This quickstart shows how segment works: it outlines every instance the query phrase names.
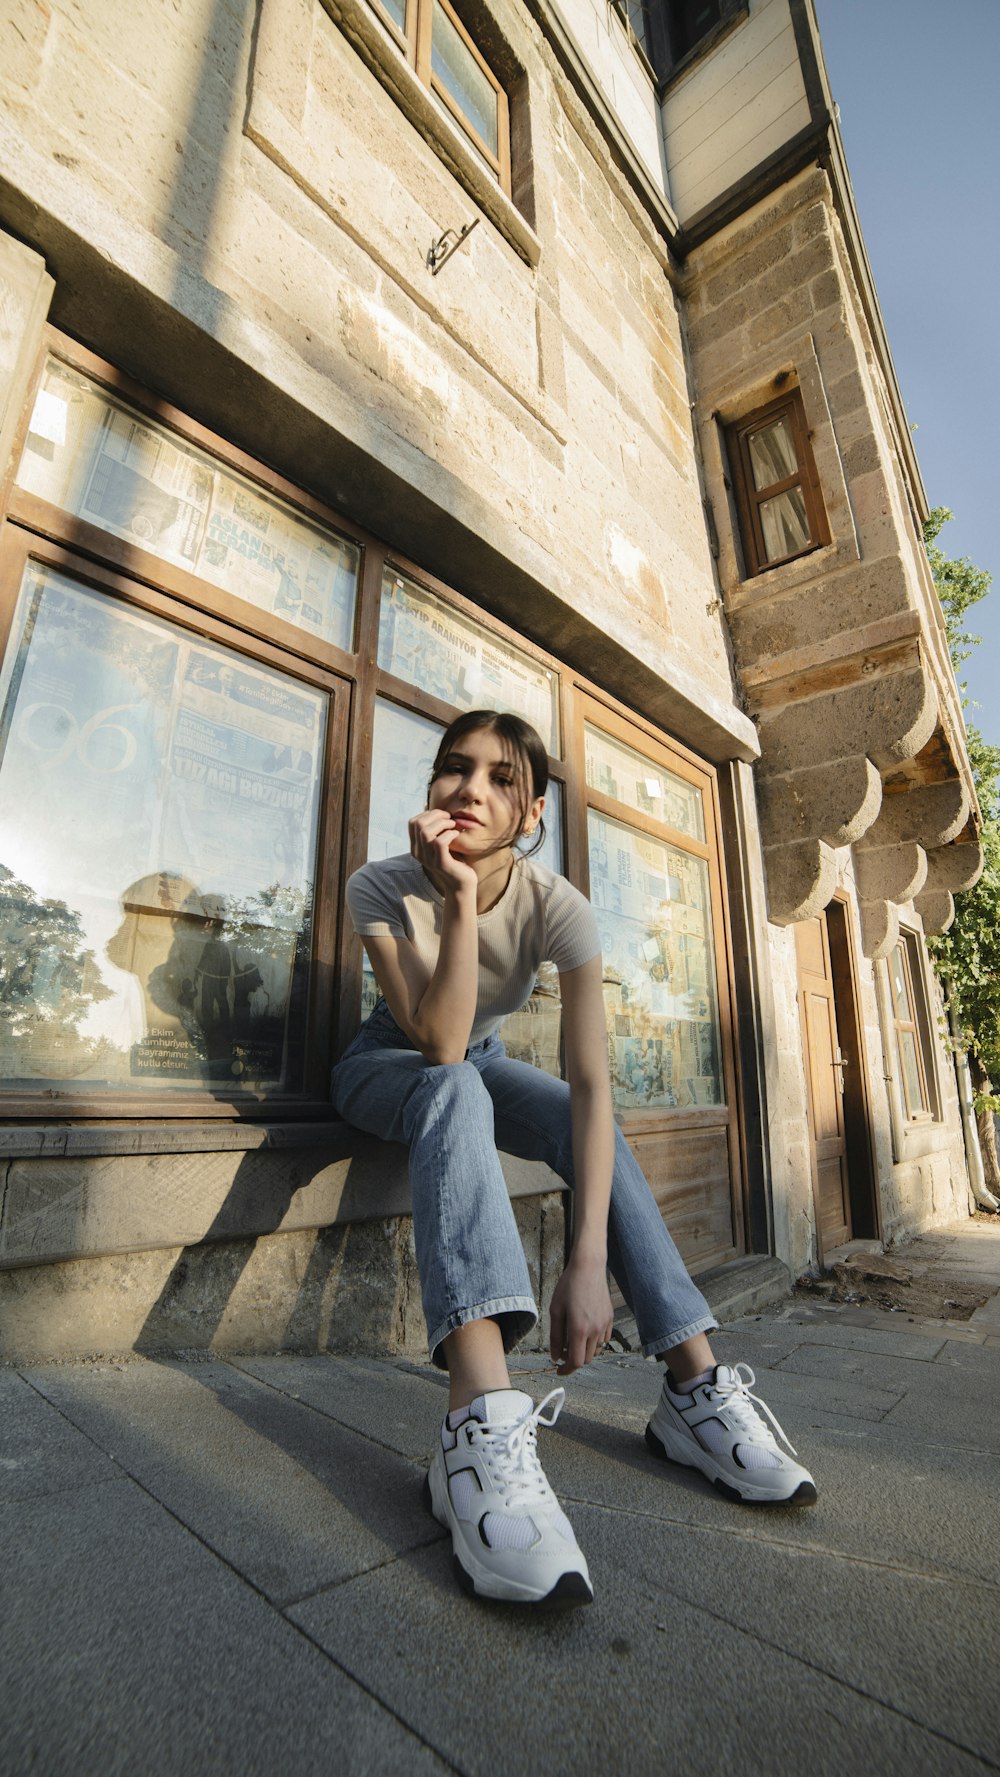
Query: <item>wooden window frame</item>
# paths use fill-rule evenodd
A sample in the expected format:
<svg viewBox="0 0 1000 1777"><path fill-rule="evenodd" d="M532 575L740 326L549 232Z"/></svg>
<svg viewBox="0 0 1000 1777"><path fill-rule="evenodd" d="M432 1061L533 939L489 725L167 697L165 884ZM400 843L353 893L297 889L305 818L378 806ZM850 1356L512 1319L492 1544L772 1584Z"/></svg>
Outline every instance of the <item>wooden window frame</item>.
<svg viewBox="0 0 1000 1777"><path fill-rule="evenodd" d="M920 967L918 934L901 929L894 949L900 955L905 992L912 1018L901 1019L898 1013L891 975L892 957L886 959L888 982L888 1010L892 1027L896 1061L899 1072L900 1104L905 1123L911 1125L939 1120L934 1087L933 1061L930 1049L930 1023L923 977ZM907 1071L904 1064L901 1038L904 1033L913 1035L919 1085L923 1102L915 1107L911 1102Z"/></svg>
<svg viewBox="0 0 1000 1777"><path fill-rule="evenodd" d="M732 974L724 887L721 816L716 770L592 686L576 681L573 712L573 752L579 755L580 770L575 802L577 844L572 858L573 879L589 897L590 880L587 814L589 810L704 861L708 867L724 1097L722 1105L655 1111L636 1110L620 1112L617 1119L627 1134L638 1135L676 1127L728 1122L737 1099L733 1046L733 1012L729 984ZM607 795L585 783L584 724L596 727L700 791L705 820L705 840L700 840Z"/></svg>
<svg viewBox="0 0 1000 1777"><path fill-rule="evenodd" d="M485 162L505 194L511 196L510 128L509 105L507 92L449 0L406 0L405 28L402 32L380 0L369 0L372 9L416 73L418 79L434 97L452 122L462 131L477 153ZM440 6L496 95L498 152L494 152L434 73L432 66L432 42L435 4Z"/></svg>
<svg viewBox="0 0 1000 1777"><path fill-rule="evenodd" d="M361 1001L363 945L353 932L343 890L347 877L367 859L376 696L447 726L460 710L379 667L378 642L383 576L396 570L458 612L555 673L558 693L558 752L549 757L550 774L561 790L563 873L586 894L589 888L588 806L708 859L725 1102L720 1105L624 1112L621 1125L632 1140L724 1131L730 1161L734 1248L743 1250L740 1112L735 1044L734 969L725 882L720 800L716 769L596 685L415 563L58 332L48 327L15 442L15 461L20 457L47 357L53 355L280 499L361 547L361 566L352 651L342 650L22 490L13 487L0 534L0 647L6 644L25 561L30 557L72 573L86 584L334 694L320 800L319 871L314 909L305 1090L301 1095L232 1094L224 1099L205 1087L162 1094L87 1090L84 1082L69 1083L65 1093L0 1087L0 1102L10 1121L134 1119L181 1127L185 1121L328 1122L330 1063L356 1032ZM696 840L587 788L585 767L584 721L618 738L702 790L707 837Z"/></svg>
<svg viewBox="0 0 1000 1777"><path fill-rule="evenodd" d="M830 534L800 389L796 386L724 428L737 508L747 578L752 578L797 559L830 542ZM797 488L802 493L810 535L799 549L769 560L759 511L764 502ZM755 488L750 453L750 436L781 417L788 420L795 447L796 467L794 473L760 489Z"/></svg>

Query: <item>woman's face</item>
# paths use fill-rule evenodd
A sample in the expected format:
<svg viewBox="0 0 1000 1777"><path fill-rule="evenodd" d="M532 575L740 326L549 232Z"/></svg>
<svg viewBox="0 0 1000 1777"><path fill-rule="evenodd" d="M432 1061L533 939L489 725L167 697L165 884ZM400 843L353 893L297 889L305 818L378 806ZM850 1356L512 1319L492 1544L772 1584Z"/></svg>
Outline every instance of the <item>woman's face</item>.
<svg viewBox="0 0 1000 1777"><path fill-rule="evenodd" d="M512 844L522 831L531 831L538 823L544 804L542 796L531 800L522 826L523 770L519 759L495 730L484 727L466 732L447 753L429 791L428 808L448 811L460 831L450 849L463 855L482 855Z"/></svg>

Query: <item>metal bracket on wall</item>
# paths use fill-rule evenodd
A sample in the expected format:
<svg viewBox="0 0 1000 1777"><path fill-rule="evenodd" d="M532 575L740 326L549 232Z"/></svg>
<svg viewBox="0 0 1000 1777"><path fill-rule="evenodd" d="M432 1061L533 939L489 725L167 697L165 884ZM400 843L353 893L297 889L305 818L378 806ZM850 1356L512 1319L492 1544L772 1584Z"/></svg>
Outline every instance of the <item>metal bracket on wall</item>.
<svg viewBox="0 0 1000 1777"><path fill-rule="evenodd" d="M428 251L426 262L432 274L436 275L453 253L461 247L481 218L476 217L459 231L448 229L432 244Z"/></svg>

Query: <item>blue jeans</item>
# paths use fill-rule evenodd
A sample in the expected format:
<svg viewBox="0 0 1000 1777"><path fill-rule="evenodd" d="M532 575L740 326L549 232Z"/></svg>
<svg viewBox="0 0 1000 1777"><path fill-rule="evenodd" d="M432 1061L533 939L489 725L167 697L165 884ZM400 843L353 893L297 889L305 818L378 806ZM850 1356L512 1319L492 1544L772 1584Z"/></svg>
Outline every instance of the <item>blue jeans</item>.
<svg viewBox="0 0 1000 1777"><path fill-rule="evenodd" d="M380 1000L332 1074L333 1100L340 1117L357 1128L407 1146L415 1243L431 1357L442 1368L441 1340L463 1324L489 1317L497 1319L507 1351L529 1332L539 1317L497 1150L545 1163L572 1188L573 1180L569 1085L531 1066L509 1059L497 1035L471 1046L462 1064L429 1065ZM635 1317L645 1355L655 1355L717 1325L706 1301L691 1280L662 1219L649 1185L617 1127L609 1220L609 1266Z"/></svg>

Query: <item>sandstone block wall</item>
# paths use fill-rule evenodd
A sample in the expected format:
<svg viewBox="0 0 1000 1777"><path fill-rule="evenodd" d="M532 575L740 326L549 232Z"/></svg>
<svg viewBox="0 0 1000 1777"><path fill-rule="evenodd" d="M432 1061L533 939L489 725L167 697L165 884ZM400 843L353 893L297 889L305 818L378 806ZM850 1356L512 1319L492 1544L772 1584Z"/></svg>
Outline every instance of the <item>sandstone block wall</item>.
<svg viewBox="0 0 1000 1777"><path fill-rule="evenodd" d="M927 929L941 929L953 914L948 881L973 880L979 866L974 803L957 692L920 533L914 495L901 466L883 371L869 331L826 172L807 169L694 252L686 265L688 329L707 484L719 531L719 567L738 673L762 746L758 772L771 918L784 922L812 916L826 905L836 885L838 846L857 848L864 949L871 956L886 956L897 938L899 907L927 890L918 908ZM830 541L797 558L751 576L743 559L724 429L791 387L800 391L829 529ZM961 870L951 849L961 840Z"/></svg>
<svg viewBox="0 0 1000 1777"><path fill-rule="evenodd" d="M150 1353L209 1352L335 1351L426 1358L427 1346L409 1215L246 1238L103 1256L0 1272L0 1362L17 1363L138 1350ZM514 1211L542 1317L524 1348L548 1349L547 1304L564 1263L565 1215L560 1192L516 1201Z"/></svg>
<svg viewBox="0 0 1000 1777"><path fill-rule="evenodd" d="M754 739L737 706L703 516L679 316L664 245L527 9L505 0L491 8L486 36L496 63L510 78L515 168L513 203L494 189L487 212L456 131L400 102L400 72L362 0L263 0L258 10L246 0L137 0L122 21L99 0L55 0L51 7L21 6L22 51L0 66L0 222L31 231L56 281L52 317L175 401L298 479L556 650L602 666L630 702L648 695L697 746L707 710L751 757ZM435 278L425 262L432 241L480 214L477 229ZM715 757L735 749L715 732Z"/></svg>

